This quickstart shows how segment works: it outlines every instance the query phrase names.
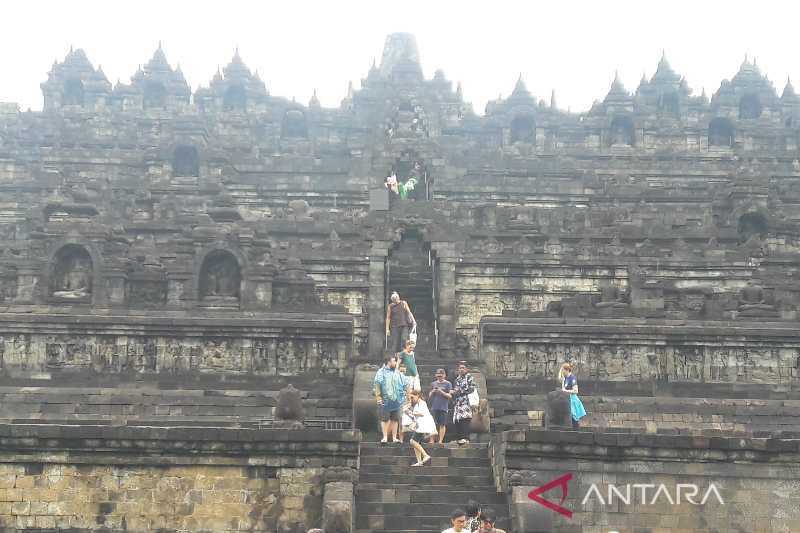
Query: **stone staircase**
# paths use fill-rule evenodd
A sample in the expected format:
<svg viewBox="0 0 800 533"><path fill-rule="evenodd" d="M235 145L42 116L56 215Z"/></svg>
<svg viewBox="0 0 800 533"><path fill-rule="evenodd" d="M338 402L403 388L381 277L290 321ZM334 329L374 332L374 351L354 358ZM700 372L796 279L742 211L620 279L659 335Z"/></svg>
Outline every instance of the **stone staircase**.
<svg viewBox="0 0 800 533"><path fill-rule="evenodd" d="M496 491L487 443L478 443L459 447L424 445L433 460L423 467L410 467L415 461L413 451L408 444L380 444L362 441L360 474L356 499L356 531L364 533L396 532L438 533L449 527L449 515L452 510L464 507L470 499L484 506L493 508L501 518L497 527L507 529L508 506L505 495Z"/></svg>
<svg viewBox="0 0 800 533"><path fill-rule="evenodd" d="M431 266L429 262L429 253L423 241L415 234L407 234L399 245L391 254L389 262L389 290L398 292L402 298L408 302L418 323L418 348L427 351L435 349L435 336L434 327L435 319L433 305L433 275Z"/></svg>

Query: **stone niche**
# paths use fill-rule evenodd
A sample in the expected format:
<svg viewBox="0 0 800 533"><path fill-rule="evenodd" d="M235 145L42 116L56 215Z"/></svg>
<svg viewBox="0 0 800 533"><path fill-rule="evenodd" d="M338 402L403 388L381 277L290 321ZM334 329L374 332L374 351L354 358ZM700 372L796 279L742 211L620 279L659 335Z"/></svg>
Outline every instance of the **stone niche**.
<svg viewBox="0 0 800 533"><path fill-rule="evenodd" d="M93 260L87 250L82 246L74 244L68 244L59 249L53 257L50 265L49 276L49 295L51 299L61 302L90 303L92 299L94 272Z"/></svg>
<svg viewBox="0 0 800 533"><path fill-rule="evenodd" d="M200 269L198 284L200 305L218 307L239 307L241 295L242 275L239 263L233 254L224 250L215 250L206 256Z"/></svg>

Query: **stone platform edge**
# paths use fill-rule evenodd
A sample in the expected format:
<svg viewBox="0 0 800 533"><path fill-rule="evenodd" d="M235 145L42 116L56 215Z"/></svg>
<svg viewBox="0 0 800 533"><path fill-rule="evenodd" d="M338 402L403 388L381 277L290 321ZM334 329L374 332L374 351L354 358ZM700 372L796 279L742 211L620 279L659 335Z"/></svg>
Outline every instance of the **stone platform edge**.
<svg viewBox="0 0 800 533"><path fill-rule="evenodd" d="M47 463L145 465L186 465L205 464L280 467L299 467L312 463L316 467L341 467L357 468L361 431L355 430L287 429L251 429L204 427L168 427L31 424L0 424L0 463Z"/></svg>
<svg viewBox="0 0 800 533"><path fill-rule="evenodd" d="M744 460L751 462L800 462L800 439L744 437L645 434L641 433L617 433L597 431L522 430L510 430L498 435L494 446L501 445L506 457L531 455L544 456L581 457L612 462L627 460L652 459L662 461L672 458L684 461L692 458L693 453L706 462L729 462Z"/></svg>
<svg viewBox="0 0 800 533"><path fill-rule="evenodd" d="M296 328L329 331L348 335L352 333L353 317L345 314L273 312L241 312L237 314L226 313L190 316L185 313L155 312L139 314L114 311L107 314L51 313L32 313L0 312L0 329L7 331L41 333L74 333L79 330L98 330L97 333L108 334L152 334L157 331L166 334L176 334L175 328L180 328L182 334L196 329L206 335L209 329L213 329L221 334L225 331L242 331L255 332L260 329L279 328Z"/></svg>

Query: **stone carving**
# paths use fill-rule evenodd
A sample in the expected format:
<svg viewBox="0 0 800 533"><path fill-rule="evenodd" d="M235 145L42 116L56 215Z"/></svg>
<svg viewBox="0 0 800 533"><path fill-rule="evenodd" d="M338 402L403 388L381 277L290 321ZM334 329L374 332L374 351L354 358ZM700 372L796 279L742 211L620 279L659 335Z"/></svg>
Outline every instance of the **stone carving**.
<svg viewBox="0 0 800 533"><path fill-rule="evenodd" d="M10 268L0 265L0 302L13 300L17 294L18 281L16 269L14 268Z"/></svg>
<svg viewBox="0 0 800 533"><path fill-rule="evenodd" d="M571 420L570 401L569 394L559 390L552 391L547 394L546 403L545 424L546 428L563 427L572 428Z"/></svg>
<svg viewBox="0 0 800 533"><path fill-rule="evenodd" d="M673 376L675 380L703 381L704 373L703 367L705 358L703 347L681 347L673 349L673 365L674 371Z"/></svg>
<svg viewBox="0 0 800 533"><path fill-rule="evenodd" d="M750 351L746 349L735 350L736 372L736 381L748 382L752 380L752 375L755 368L756 364L751 355Z"/></svg>
<svg viewBox="0 0 800 533"><path fill-rule="evenodd" d="M274 341L259 340L254 343L253 350L253 369L258 372L262 372L269 371L276 368L277 363L275 354L276 352L276 347Z"/></svg>
<svg viewBox="0 0 800 533"><path fill-rule="evenodd" d="M85 340L79 337L51 337L45 346L46 366L51 368L62 367L88 367L92 365L92 355L89 347Z"/></svg>
<svg viewBox="0 0 800 533"><path fill-rule="evenodd" d="M290 215L294 220L301 221L309 221L313 220L310 215L311 209L307 201L303 200L293 200L288 203L290 211Z"/></svg>
<svg viewBox="0 0 800 533"><path fill-rule="evenodd" d="M93 267L91 258L85 248L75 245L69 245L60 249L54 257L54 262L52 266L50 284L51 295L56 298L68 300L86 300L92 293Z"/></svg>
<svg viewBox="0 0 800 533"><path fill-rule="evenodd" d="M766 291L761 287L750 282L747 286L741 289L738 299L738 311L743 316L777 316L777 312L774 300L774 293L771 291Z"/></svg>
<svg viewBox="0 0 800 533"><path fill-rule="evenodd" d="M157 351L155 339L151 338L133 340L127 347L127 359L134 369L138 372L153 372L157 370Z"/></svg>
<svg viewBox="0 0 800 533"><path fill-rule="evenodd" d="M279 391L275 412L275 418L279 420L300 422L301 428L304 417L304 411L301 392L290 383L284 388Z"/></svg>
<svg viewBox="0 0 800 533"><path fill-rule="evenodd" d="M301 308L320 305L320 300L316 293L315 281L309 276L299 259L295 257L290 257L273 281L273 305Z"/></svg>
<svg viewBox="0 0 800 533"><path fill-rule="evenodd" d="M278 339L276 348L277 364L276 371L278 375L295 375L299 372L308 369L308 350L305 342L299 339Z"/></svg>
<svg viewBox="0 0 800 533"><path fill-rule="evenodd" d="M710 374L709 379L712 381L729 381L728 370L730 352L726 347L725 349L713 350L710 353L710 364L709 368Z"/></svg>
<svg viewBox="0 0 800 533"><path fill-rule="evenodd" d="M486 240L485 240L481 249L485 254L495 254L503 252L503 246L496 238L492 237Z"/></svg>
<svg viewBox="0 0 800 533"><path fill-rule="evenodd" d="M623 309L627 309L629 305L623 298L618 288L614 286L606 286L601 288L601 300L593 305L596 307L601 309L606 308Z"/></svg>

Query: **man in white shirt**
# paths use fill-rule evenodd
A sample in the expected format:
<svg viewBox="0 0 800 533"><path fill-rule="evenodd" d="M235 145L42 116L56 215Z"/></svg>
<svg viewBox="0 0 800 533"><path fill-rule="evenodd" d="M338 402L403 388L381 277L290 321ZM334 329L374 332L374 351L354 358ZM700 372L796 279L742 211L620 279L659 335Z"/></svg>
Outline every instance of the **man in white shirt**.
<svg viewBox="0 0 800 533"><path fill-rule="evenodd" d="M459 533L463 532L467 533L466 524L467 517L465 511L461 509L456 509L451 513L450 518L452 527L445 530L441 533Z"/></svg>

